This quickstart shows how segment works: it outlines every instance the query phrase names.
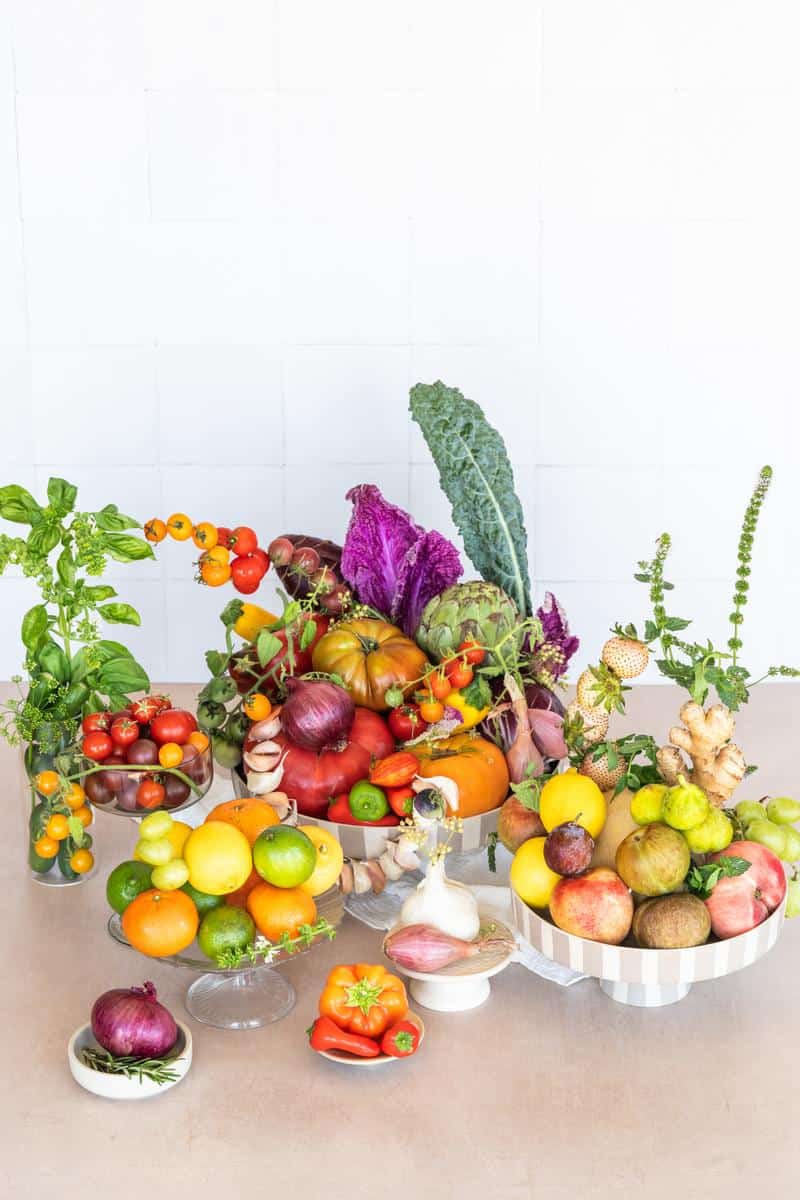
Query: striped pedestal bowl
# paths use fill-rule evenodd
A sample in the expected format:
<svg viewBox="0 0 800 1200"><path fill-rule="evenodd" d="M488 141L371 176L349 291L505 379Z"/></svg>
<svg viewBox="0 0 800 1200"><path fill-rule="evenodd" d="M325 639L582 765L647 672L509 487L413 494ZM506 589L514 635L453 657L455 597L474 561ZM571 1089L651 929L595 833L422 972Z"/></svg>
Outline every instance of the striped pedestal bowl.
<svg viewBox="0 0 800 1200"><path fill-rule="evenodd" d="M388 842L400 836L400 827L354 826L332 822L319 818L298 814L298 823L318 826L334 835L340 843L346 858L357 861L364 861L380 857ZM490 834L497 832L500 807L489 812L465 818L461 833L449 839L453 853L468 853L479 850L486 845ZM231 777L235 794L239 797L251 796L245 780L238 770L232 770ZM439 839L444 840L447 836L444 830L439 829ZM269 800L269 794L262 799Z"/></svg>
<svg viewBox="0 0 800 1200"><path fill-rule="evenodd" d="M552 961L599 980L601 989L615 1001L641 1007L654 1007L673 1003L685 997L693 983L723 977L752 964L769 951L778 939L784 923L785 897L779 906L762 924L743 934L724 940L712 940L701 946L679 950L642 949L633 944L609 945L572 935L554 925L548 914L530 909L512 888L512 906L516 928L531 945Z"/></svg>

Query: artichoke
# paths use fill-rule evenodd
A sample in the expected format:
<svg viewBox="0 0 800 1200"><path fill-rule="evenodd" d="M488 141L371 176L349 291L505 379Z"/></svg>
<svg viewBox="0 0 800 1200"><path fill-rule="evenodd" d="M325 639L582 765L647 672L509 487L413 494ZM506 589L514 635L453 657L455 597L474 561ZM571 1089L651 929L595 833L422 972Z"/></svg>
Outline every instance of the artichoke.
<svg viewBox="0 0 800 1200"><path fill-rule="evenodd" d="M438 662L468 639L473 639L490 650L520 622L518 610L509 596L498 585L482 580L456 583L429 601L423 611L415 639L433 662ZM491 653L487 653L487 662L491 661Z"/></svg>

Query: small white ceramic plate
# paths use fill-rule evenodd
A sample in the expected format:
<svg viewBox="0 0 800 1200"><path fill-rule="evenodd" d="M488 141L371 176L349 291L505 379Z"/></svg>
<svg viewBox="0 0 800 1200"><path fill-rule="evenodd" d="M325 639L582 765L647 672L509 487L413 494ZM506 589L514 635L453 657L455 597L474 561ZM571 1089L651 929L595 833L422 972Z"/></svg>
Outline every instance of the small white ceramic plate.
<svg viewBox="0 0 800 1200"><path fill-rule="evenodd" d="M76 1082L86 1090L100 1097L117 1100L135 1100L148 1098L161 1094L180 1082L189 1070L192 1060L192 1037L188 1027L177 1021L178 1037L168 1065L179 1075L174 1081L160 1084L144 1077L141 1082L136 1078L129 1078L121 1074L108 1074L92 1069L83 1060L82 1053L83 1049L100 1049L89 1024L82 1026L73 1033L68 1045L68 1061L71 1073Z"/></svg>
<svg viewBox="0 0 800 1200"><path fill-rule="evenodd" d="M338 1050L316 1051L320 1055L334 1062L356 1067L374 1067L382 1064L402 1061L402 1059L389 1055L382 1054L372 1058L362 1057ZM425 1031L423 1021L417 1014L409 1011L404 1019L416 1026L419 1031L419 1045L423 1042Z"/></svg>

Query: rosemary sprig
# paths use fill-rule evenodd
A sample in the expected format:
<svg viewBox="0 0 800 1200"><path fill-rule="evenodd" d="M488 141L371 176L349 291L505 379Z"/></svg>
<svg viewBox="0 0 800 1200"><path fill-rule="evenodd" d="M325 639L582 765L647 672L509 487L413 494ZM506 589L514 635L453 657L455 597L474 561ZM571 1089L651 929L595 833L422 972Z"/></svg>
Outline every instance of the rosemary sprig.
<svg viewBox="0 0 800 1200"><path fill-rule="evenodd" d="M291 955L309 947L321 936L333 941L338 931L324 918L320 918L316 923L300 925L297 936L292 937L286 932L277 942L251 943L240 950L232 948L225 951L216 957L217 966L222 969L235 969L247 960L254 965L260 961L267 966L280 955Z"/></svg>
<svg viewBox="0 0 800 1200"><path fill-rule="evenodd" d="M176 1081L179 1077L179 1073L168 1065L173 1060L154 1058L146 1059L129 1056L114 1057L108 1050L85 1048L82 1052L83 1063L92 1069L104 1074L123 1074L126 1078L137 1079L140 1083L146 1078L160 1085Z"/></svg>

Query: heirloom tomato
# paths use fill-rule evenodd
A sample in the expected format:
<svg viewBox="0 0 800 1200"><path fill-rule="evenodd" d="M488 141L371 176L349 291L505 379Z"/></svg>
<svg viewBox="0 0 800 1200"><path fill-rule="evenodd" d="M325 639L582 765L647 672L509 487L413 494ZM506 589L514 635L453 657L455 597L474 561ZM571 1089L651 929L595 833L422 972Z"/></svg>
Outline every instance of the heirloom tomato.
<svg viewBox="0 0 800 1200"><path fill-rule="evenodd" d="M312 658L314 670L340 675L357 705L379 711L389 708L385 698L387 690L394 687L404 690L421 676L426 660L424 652L396 626L378 619L358 618L335 626L314 647Z"/></svg>

